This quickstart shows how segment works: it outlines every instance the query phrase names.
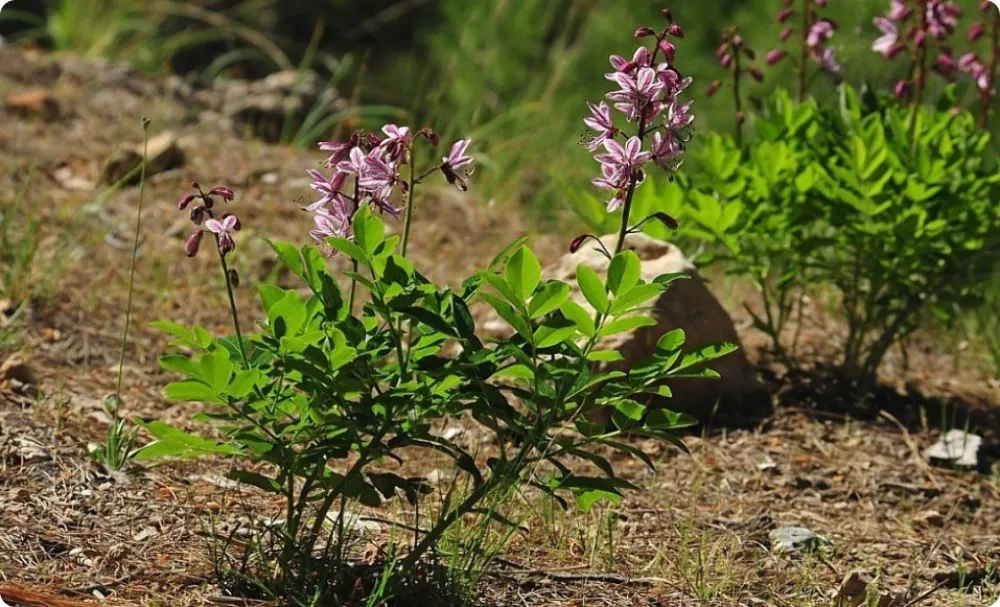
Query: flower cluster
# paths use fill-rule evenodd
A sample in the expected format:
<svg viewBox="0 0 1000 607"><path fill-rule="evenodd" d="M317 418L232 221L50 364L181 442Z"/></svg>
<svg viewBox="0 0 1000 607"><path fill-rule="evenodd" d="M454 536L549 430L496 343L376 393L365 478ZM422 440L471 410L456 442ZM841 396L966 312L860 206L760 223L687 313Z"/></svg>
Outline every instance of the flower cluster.
<svg viewBox="0 0 1000 607"><path fill-rule="evenodd" d="M613 71L604 76L619 87L606 95L608 102L588 103L592 115L583 121L595 134L585 143L591 151L601 151L594 156L601 166L601 176L593 180L594 185L611 193L607 207L612 212L627 204L634 190L645 178L644 166L651 161L672 174L681 164L694 116L691 112L691 102L681 103L677 97L690 85L691 79L682 76L674 65L676 48L671 39L684 38L684 31L674 22L669 10L663 10L669 25L659 32L649 27L638 28L634 35L638 38L653 37L655 41L651 48L640 46L629 59L616 55L609 57ZM635 125L634 135L616 127L612 108L622 114L626 122Z"/></svg>
<svg viewBox="0 0 1000 607"><path fill-rule="evenodd" d="M995 33L990 41L991 47L990 54L993 58L984 62L976 52L969 52L960 57L957 63L958 69L972 78L984 99L995 95L994 72L989 66L1000 53L1000 43L996 42L997 38ZM976 21L968 29L968 40L973 43L982 38L985 31L983 21ZM983 0L980 6L981 11L985 13L992 13L994 17L993 29L1000 29L1000 12L996 12L994 7L989 0Z"/></svg>
<svg viewBox="0 0 1000 607"><path fill-rule="evenodd" d="M834 21L819 16L819 9L826 6L826 0L804 0L801 9L797 12L792 6L794 0L785 0L785 7L777 14L777 21L782 24L788 24L779 35L781 42L787 42L794 34L798 33L802 50L797 67L800 77L800 95L804 95L806 62L810 60L815 63L826 73L832 76L839 76L841 69L833 49L828 45L838 27ZM785 49L777 48L767 52L766 61L767 65L774 65L786 58L789 54ZM797 17L801 20L798 29L789 23Z"/></svg>
<svg viewBox="0 0 1000 607"><path fill-rule="evenodd" d="M449 153L441 162L419 178L415 177L411 166L415 139L422 137L436 147L439 143L438 136L428 128L415 133L409 127L387 124L382 129L382 134L357 132L346 141L324 141L319 144L320 149L331 153L324 165L332 171L329 177L314 168L307 171L312 178L311 188L319 195L318 199L304 208L313 214L315 226L310 235L320 243L331 237L351 238L353 216L362 205L367 204L379 212L398 218L403 211L395 203L398 194L407 194L413 186L431 171L440 170L447 180L463 190L467 188L465 179L471 171L473 159L465 154L470 141L464 140L456 142ZM409 181L402 176L403 167L410 167Z"/></svg>
<svg viewBox="0 0 1000 607"><path fill-rule="evenodd" d="M962 8L949 0L916 0L912 7L907 0L891 0L887 14L874 18L874 23L882 34L873 43L871 48L887 59L892 59L905 52L912 63L911 77L896 83L894 90L897 97L904 97L914 86L921 90L926 82L925 73L930 69L947 79L953 78L958 66L952 56L952 52L946 41L955 31L958 17L962 15ZM938 51L932 65L927 64L931 49Z"/></svg>
<svg viewBox="0 0 1000 607"><path fill-rule="evenodd" d="M224 186L217 186L205 193L197 182L191 184L196 193L190 193L181 198L177 206L179 210L188 211L190 219L197 227L189 236L185 243L184 250L187 257L194 257L198 253L204 233L208 232L214 235L219 252L224 257L235 249L234 232L240 231L241 223L236 215L229 213L217 214L215 207L215 198L219 198L226 203L233 201L235 197L234 190Z"/></svg>

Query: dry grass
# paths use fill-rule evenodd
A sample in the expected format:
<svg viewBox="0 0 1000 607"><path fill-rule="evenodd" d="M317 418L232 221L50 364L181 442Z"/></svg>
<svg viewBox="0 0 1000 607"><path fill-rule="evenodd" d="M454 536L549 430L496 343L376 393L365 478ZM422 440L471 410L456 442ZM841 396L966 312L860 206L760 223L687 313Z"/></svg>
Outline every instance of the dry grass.
<svg viewBox="0 0 1000 607"><path fill-rule="evenodd" d="M152 177L138 268L134 326L125 373L124 410L131 416L156 417L191 428L192 408L166 403L158 391L169 380L154 363L166 343L147 323L165 318L226 331L225 293L208 256L189 261L180 252L188 224L174 204L189 182L232 185L244 227L235 259L244 284L237 297L246 319L255 318L254 285L263 280L285 281L257 234L304 243L309 225L295 201L309 192L303 170L322 156L236 138L197 119L197 110L133 75L66 59L59 76L48 59L31 59L8 50L0 58L0 97L37 86L51 87L64 110L57 122L3 116L10 127L0 134L0 203L7 209L20 199L24 221L39 220L41 245L31 268L18 346L42 384L37 400L0 388L0 594L11 600L7 583L51 597L92 598L98 593L122 605L203 605L215 596L207 533L268 518L278 506L267 497L224 481L227 461L211 460L167 464L130 473L127 480L105 476L86 456L86 443L101 439L107 422L101 399L113 390L137 189L100 186L101 165L119 146L140 141L140 115L152 117L154 129L175 130L187 156L184 168ZM865 570L904 607L938 585L938 573L964 577L919 600L926 606L989 605L996 597L994 569L1000 561L1000 496L995 476L927 468L913 453L934 441L940 403L901 397L874 402L870 417L860 422L848 413L822 413L825 392L805 380L775 379L779 408L753 429L714 429L688 439L690 457L652 442L639 445L659 461L658 473L626 460L616 462L622 475L646 489L621 505L566 512L534 495L515 496L507 513L524 524L484 580L482 602L493 605L733 605L826 606L848 571ZM415 263L434 279L458 281L527 227L512 205L481 206L447 190L422 203L413 244ZM887 379L984 404L995 396L973 372L956 382L949 361L929 343L921 344L906 371L890 362ZM361 514L372 519L354 546L358 554L374 558L387 548L392 522L410 523L415 513L395 504ZM783 524L810 527L828 541L811 554L778 555L769 549L768 531ZM1000 429L992 413L981 407L973 428L995 445ZM535 238L542 259L553 260L564 246L565 234ZM425 458L403 465L420 474L441 467L441 491L450 477L444 462ZM823 354L825 326L808 328L803 353ZM489 449L471 426L461 439L485 458ZM889 408L902 424L872 415L880 408ZM810 319L829 319L818 303ZM730 301L741 304L744 295L734 286ZM761 343L744 330L751 352Z"/></svg>

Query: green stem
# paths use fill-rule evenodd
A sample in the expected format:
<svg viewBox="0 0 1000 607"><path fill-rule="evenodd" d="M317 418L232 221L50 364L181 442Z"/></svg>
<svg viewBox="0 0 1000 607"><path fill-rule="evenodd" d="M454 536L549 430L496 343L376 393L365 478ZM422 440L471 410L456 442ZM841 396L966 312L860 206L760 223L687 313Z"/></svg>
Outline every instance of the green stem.
<svg viewBox="0 0 1000 607"><path fill-rule="evenodd" d="M410 155L409 174L407 198L407 202L405 212L404 229L401 248L401 256L406 257L412 220L416 181L415 174L415 166L416 162L414 145L409 146Z"/></svg>
<svg viewBox="0 0 1000 607"><path fill-rule="evenodd" d="M249 362L247 357L239 321L237 308L234 295L234 290L230 278L229 267L224 254L221 249L217 246L220 261L224 276L224 280L226 287L231 311L234 328L244 368L249 369Z"/></svg>
<svg viewBox="0 0 1000 607"><path fill-rule="evenodd" d="M802 12L801 35L801 54L798 72L798 100L800 103L804 101L807 90L807 68L809 51L808 42L808 35L810 27L811 7L812 0L803 0Z"/></svg>
<svg viewBox="0 0 1000 607"><path fill-rule="evenodd" d="M143 140L143 154L140 172L140 184L138 198L138 208L129 276L127 300L125 312L125 320L119 360L119 365L116 389L116 402L113 413L112 426L118 422L118 405L121 401L121 392L123 377L123 369L126 352L127 342L131 319L135 274L141 229L141 223L144 197L146 166L148 147L148 121L144 116L142 120Z"/></svg>
<svg viewBox="0 0 1000 607"><path fill-rule="evenodd" d="M742 108L742 102L740 94L740 56L739 49L734 49L733 55L734 59L733 80L733 88L735 111L734 117L735 123L735 132L736 144L739 149L742 149L742 127L743 121L741 116Z"/></svg>

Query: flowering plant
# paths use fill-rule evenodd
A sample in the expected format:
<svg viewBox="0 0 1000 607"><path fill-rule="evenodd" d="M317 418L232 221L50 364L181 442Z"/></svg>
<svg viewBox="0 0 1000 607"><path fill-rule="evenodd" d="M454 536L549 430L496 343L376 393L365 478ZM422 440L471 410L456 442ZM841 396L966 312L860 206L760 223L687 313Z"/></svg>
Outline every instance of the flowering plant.
<svg viewBox="0 0 1000 607"><path fill-rule="evenodd" d="M277 256L308 288L308 295L264 283L258 292L266 321L245 343L232 305L237 339L215 339L203 328L160 323L190 355L164 356L162 367L185 377L164 389L170 400L204 402L221 408L199 419L216 422L224 441L191 435L157 421L144 425L158 440L144 448L138 457L225 454L242 463L230 476L280 498L284 518L256 538L232 575L237 591L309 605L341 601L361 583L347 550L345 519L359 506L373 507L399 496L418 506L428 480L400 474L399 465L425 451L453 459L457 478L427 526L417 517L413 543L396 565L401 575L411 576L457 522L476 514L487 524L510 525L499 497L530 486L565 505L569 496L583 509L602 499L617 501L632 484L616 476L604 453L609 450L636 457L652 467L649 457L620 438L625 432L662 438L683 446L672 432L694 421L671 411L646 408L647 395L670 396L664 381L672 377L716 377L701 365L734 350L730 345L683 353L684 332L673 331L660 338L654 354L626 371L604 371L595 365L622 360L621 353L600 349L601 339L654 323L642 306L663 292L676 275L643 282L637 255L622 249L624 238L650 218L630 224L633 196L651 162L671 172L678 168L693 116L676 98L688 83L673 65L678 26L670 22L660 33L644 27L636 35L655 37L654 49L641 48L630 60L613 56L610 78L620 88L607 96L635 129L630 136L617 129L607 103L592 105L593 149L603 148L598 186L613 193L607 208L622 209L621 235L604 280L586 266L578 267L577 284L591 311L572 299L568 283L542 280L538 258L519 239L456 290L428 281L406 256L417 188L434 172L464 191L473 165L468 140L459 140L441 160L417 170L419 143L435 148L440 144L435 132L386 124L381 136L358 131L346 141L323 142L330 174L310 170L319 198L304 208L313 215L315 247L270 243ZM234 194L223 187L206 192L198 191L180 202L198 226L184 249L193 256L205 233L214 237L231 300L237 280L226 264L241 223L233 216L214 212L215 197L232 201ZM477 335L469 302L482 299L516 330L512 338L485 345ZM448 421L474 419L490 437L472 451L443 430ZM337 254L352 262L350 295L346 299L327 266L327 257ZM599 408L612 410L613 426L592 425L589 414ZM387 236L383 219L403 216L402 236ZM367 291L359 309L354 305L359 284ZM585 234L570 244L574 251L591 237ZM671 227L675 220L662 213L654 218ZM410 586L390 583L402 593Z"/></svg>
<svg viewBox="0 0 1000 607"><path fill-rule="evenodd" d="M735 27L723 29L721 44L716 53L721 66L732 73L732 91L734 103L735 137L738 144L742 145L743 134L742 129L746 118L743 108L743 97L741 93L741 79L747 74L760 83L764 77L763 72L756 67L747 65L747 61L754 61L757 57L756 52L748 45ZM716 79L706 88L706 96L713 96L723 85L722 81Z"/></svg>
<svg viewBox="0 0 1000 607"><path fill-rule="evenodd" d="M793 5L796 0L784 0L785 7L777 15L778 23L787 24L780 34L781 41L786 42L796 35L799 43L798 52L777 48L768 52L765 59L768 65L774 65L785 59L794 57L797 73L797 89L799 101L804 100L810 81L808 70L809 62L814 63L824 72L838 81L841 70L833 49L829 44L839 26L834 21L820 16L820 10L826 6L827 0L801 0L801 5L797 10ZM799 18L798 29L792 24L792 19Z"/></svg>

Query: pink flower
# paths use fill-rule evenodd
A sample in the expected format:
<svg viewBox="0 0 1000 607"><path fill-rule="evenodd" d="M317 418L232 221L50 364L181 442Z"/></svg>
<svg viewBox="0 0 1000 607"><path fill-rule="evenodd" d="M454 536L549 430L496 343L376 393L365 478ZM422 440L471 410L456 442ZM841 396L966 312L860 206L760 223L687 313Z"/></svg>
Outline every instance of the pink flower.
<svg viewBox="0 0 1000 607"><path fill-rule="evenodd" d="M884 17L875 17L874 23L884 34L875 40L872 45L872 50L881 53L884 57L888 57L894 46L896 46L899 40L899 33L896 24L891 20Z"/></svg>
<svg viewBox="0 0 1000 607"><path fill-rule="evenodd" d="M669 134L665 135L660 132L656 132L653 137L652 150L652 157L654 162L663 169L669 172L673 172L678 169L683 159L684 147L677 139Z"/></svg>
<svg viewBox="0 0 1000 607"><path fill-rule="evenodd" d="M970 27L968 31L968 41L975 41L979 39L983 34L984 30L982 22L977 21L973 23Z"/></svg>
<svg viewBox="0 0 1000 607"><path fill-rule="evenodd" d="M619 208L624 201L626 195L629 182L629 176L625 171L617 170L614 166L607 164L602 164L602 177L592 180L593 185L608 191L614 192L614 196L607 202L607 210L612 213Z"/></svg>
<svg viewBox="0 0 1000 607"><path fill-rule="evenodd" d="M319 142L319 149L326 151L330 151L331 153L326 162L326 166L334 166L343 161L347 158L352 147L352 144L348 142L332 141Z"/></svg>
<svg viewBox="0 0 1000 607"><path fill-rule="evenodd" d="M239 230L239 219L234 215L226 215L221 221L213 218L207 219L204 223L204 227L216 235L219 249L224 256L235 249L235 242L231 232Z"/></svg>
<svg viewBox="0 0 1000 607"><path fill-rule="evenodd" d="M448 156L444 157L440 169L449 183L456 186L461 190L465 192L468 188L466 180L472 172L474 159L465 153L472 140L464 139L456 142L450 150Z"/></svg>
<svg viewBox="0 0 1000 607"><path fill-rule="evenodd" d="M645 46L641 46L635 52L631 60L628 60L621 56L617 55L613 55L609 58L609 62L616 72L630 72L637 68L650 66L652 61L651 53ZM610 80L613 80L613 74L606 74L605 77Z"/></svg>
<svg viewBox="0 0 1000 607"><path fill-rule="evenodd" d="M983 91L989 91L991 87L989 71L983 64L975 53L967 53L958 60L958 66L961 71L970 75L976 82L977 87Z"/></svg>
<svg viewBox="0 0 1000 607"><path fill-rule="evenodd" d="M769 65L775 65L787 56L787 52L781 49L775 49L768 52L765 58L765 62Z"/></svg>
<svg viewBox="0 0 1000 607"><path fill-rule="evenodd" d="M336 171L328 181L319 171L310 168L307 172L312 176L314 180L309 186L321 195L321 198L315 202L305 207L306 210L316 212L335 202L342 204L345 200L341 191L346 181L348 174L340 171Z"/></svg>
<svg viewBox="0 0 1000 607"><path fill-rule="evenodd" d="M408 152L412 138L411 130L407 127L400 127L394 124L388 124L383 127L382 131L386 134L386 138L382 140L378 147L385 150L392 161L397 163L404 164L408 163Z"/></svg>
<svg viewBox="0 0 1000 607"><path fill-rule="evenodd" d="M314 217L315 228L310 232L310 236L321 243L331 237L350 238L351 234L351 222L349 216L337 216L326 213L317 213Z"/></svg>
<svg viewBox="0 0 1000 607"><path fill-rule="evenodd" d="M209 191L210 196L214 195L219 196L227 202L234 200L235 195L233 190L230 188L222 186L216 186Z"/></svg>
<svg viewBox="0 0 1000 607"><path fill-rule="evenodd" d="M614 125L610 107L603 101L596 105L592 103L588 102L588 106L591 112L592 116L585 119L584 123L593 130L597 131L597 135L592 138L587 144L588 149L593 151L599 148L605 140L615 135L617 131Z"/></svg>
<svg viewBox="0 0 1000 607"><path fill-rule="evenodd" d="M961 15L961 9L956 5L949 1L935 0L928 0L925 7L928 33L935 38L940 40L953 32L957 23L957 17Z"/></svg>
<svg viewBox="0 0 1000 607"><path fill-rule="evenodd" d="M396 186L407 187L400 177L398 166L383 160L379 157L379 150L375 149L369 154L363 170L358 173L358 184L371 198L373 204L381 210L395 216L400 215L400 210L391 204L392 195Z"/></svg>
<svg viewBox="0 0 1000 607"><path fill-rule="evenodd" d="M912 12L912 9L907 6L905 0L891 0L890 5L890 9L887 16L890 20L898 23L906 20Z"/></svg>
<svg viewBox="0 0 1000 607"><path fill-rule="evenodd" d="M364 151L359 147L355 147L350 150L348 155L345 160L340 161L336 166L337 171L351 175L357 175L364 171L368 158Z"/></svg>
<svg viewBox="0 0 1000 607"><path fill-rule="evenodd" d="M624 146L612 139L605 140L603 144L607 153L596 155L595 159L603 165L608 165L619 171L629 174L636 173L651 157L650 152L642 151L642 141L637 137L631 137Z"/></svg>
<svg viewBox="0 0 1000 607"><path fill-rule="evenodd" d="M664 82L657 77L657 72L651 68L644 67L637 70L634 77L620 72L614 74L614 80L621 88L606 95L608 99L617 102L615 107L626 113L626 119L631 122L639 120L649 103L664 87Z"/></svg>
<svg viewBox="0 0 1000 607"><path fill-rule="evenodd" d="M836 60L834 52L832 48L826 47L812 53L811 58L820 65L821 69L822 69L829 74L839 74L841 70L841 66Z"/></svg>
<svg viewBox="0 0 1000 607"><path fill-rule="evenodd" d="M807 34L807 45L811 48L815 49L833 37L835 29L833 23L827 20L819 20L812 25Z"/></svg>

